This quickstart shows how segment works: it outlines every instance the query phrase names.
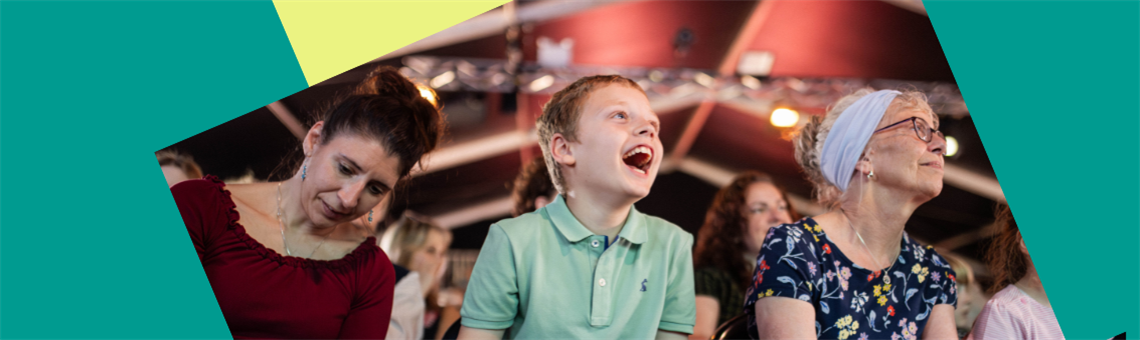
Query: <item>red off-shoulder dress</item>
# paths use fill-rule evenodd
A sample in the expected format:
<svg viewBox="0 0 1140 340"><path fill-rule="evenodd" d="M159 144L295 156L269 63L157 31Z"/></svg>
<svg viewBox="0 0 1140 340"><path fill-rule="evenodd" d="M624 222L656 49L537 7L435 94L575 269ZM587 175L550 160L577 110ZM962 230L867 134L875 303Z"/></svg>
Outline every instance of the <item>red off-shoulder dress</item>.
<svg viewBox="0 0 1140 340"><path fill-rule="evenodd" d="M296 338L307 339L364 338L381 339L386 335L392 308L395 273L391 262L371 236L343 259L326 261L284 256L264 246L249 236L239 222L239 215L230 194L216 177L209 176L205 179L182 182L171 189L210 284L233 337L238 338Z"/></svg>

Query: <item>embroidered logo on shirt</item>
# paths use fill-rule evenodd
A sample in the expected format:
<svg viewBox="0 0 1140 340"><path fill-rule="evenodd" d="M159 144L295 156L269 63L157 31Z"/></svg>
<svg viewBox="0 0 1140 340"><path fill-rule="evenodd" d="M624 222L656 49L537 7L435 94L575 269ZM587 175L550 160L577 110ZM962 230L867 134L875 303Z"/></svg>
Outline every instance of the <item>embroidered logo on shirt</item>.
<svg viewBox="0 0 1140 340"><path fill-rule="evenodd" d="M643 282L641 283L641 287L640 291L645 292L646 290L647 279L643 279Z"/></svg>

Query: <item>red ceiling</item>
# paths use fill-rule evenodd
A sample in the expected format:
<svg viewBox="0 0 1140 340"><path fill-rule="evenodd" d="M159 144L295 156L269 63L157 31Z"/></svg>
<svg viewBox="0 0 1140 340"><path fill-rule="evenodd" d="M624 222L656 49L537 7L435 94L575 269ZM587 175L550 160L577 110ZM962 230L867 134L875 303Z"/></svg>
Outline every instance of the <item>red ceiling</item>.
<svg viewBox="0 0 1140 340"><path fill-rule="evenodd" d="M953 76L928 17L881 1L775 1L772 10L750 46L750 50L771 51L776 56L771 76L876 78L933 81L953 81Z"/></svg>

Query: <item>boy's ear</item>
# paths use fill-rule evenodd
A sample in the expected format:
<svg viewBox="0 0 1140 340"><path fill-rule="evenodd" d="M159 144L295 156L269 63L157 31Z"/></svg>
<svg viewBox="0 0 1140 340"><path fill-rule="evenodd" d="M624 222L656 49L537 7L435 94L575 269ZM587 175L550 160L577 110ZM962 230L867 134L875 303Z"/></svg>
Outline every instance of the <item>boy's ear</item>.
<svg viewBox="0 0 1140 340"><path fill-rule="evenodd" d="M306 158L307 157L311 156L319 145L323 135L323 121L319 121L312 126L303 139L303 152Z"/></svg>
<svg viewBox="0 0 1140 340"><path fill-rule="evenodd" d="M552 137L550 143L550 151L552 156L556 163L568 166L573 166L576 162L569 144L569 141L560 133L555 133Z"/></svg>

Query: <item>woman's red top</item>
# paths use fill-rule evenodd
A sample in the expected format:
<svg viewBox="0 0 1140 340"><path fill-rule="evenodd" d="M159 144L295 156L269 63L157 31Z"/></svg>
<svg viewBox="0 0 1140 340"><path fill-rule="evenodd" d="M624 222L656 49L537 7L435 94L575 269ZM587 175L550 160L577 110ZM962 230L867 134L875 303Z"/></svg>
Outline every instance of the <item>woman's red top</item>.
<svg viewBox="0 0 1140 340"><path fill-rule="evenodd" d="M247 234L224 183L211 175L204 179L182 182L171 189L210 284L233 337L238 338L292 338L315 339L346 338L385 338L392 308L395 273L391 262L371 237L342 259L327 261L285 256L265 247Z"/></svg>

